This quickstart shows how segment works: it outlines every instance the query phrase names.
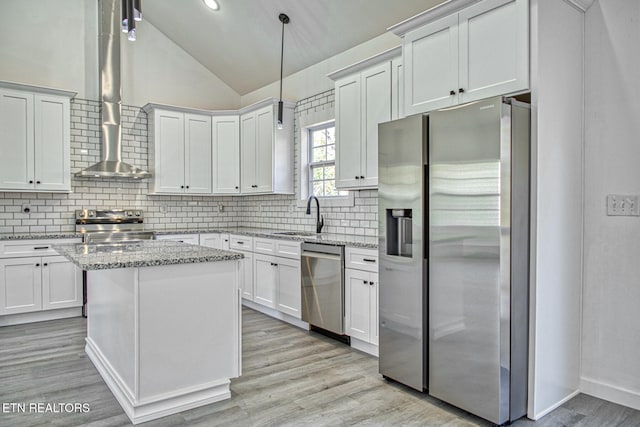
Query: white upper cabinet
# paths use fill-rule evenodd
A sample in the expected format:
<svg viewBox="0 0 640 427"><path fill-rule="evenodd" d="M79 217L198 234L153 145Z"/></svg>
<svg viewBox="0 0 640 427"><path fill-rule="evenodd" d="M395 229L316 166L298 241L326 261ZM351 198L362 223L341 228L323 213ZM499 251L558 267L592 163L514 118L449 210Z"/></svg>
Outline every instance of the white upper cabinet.
<svg viewBox="0 0 640 427"><path fill-rule="evenodd" d="M241 194L268 194L272 193L285 194L293 194L293 105L288 102L284 104L283 113L283 129L277 129L276 125L277 109L277 102L270 100L242 109L240 117Z"/></svg>
<svg viewBox="0 0 640 427"><path fill-rule="evenodd" d="M240 127L238 114L228 116L214 116L212 120L213 142L213 194L240 194Z"/></svg>
<svg viewBox="0 0 640 427"><path fill-rule="evenodd" d="M151 156L153 164L153 176L151 186L151 192L155 194L212 194L212 138L211 119L210 115L178 111L174 109L165 109L149 104L144 108L149 114L149 131L151 138Z"/></svg>
<svg viewBox="0 0 640 427"><path fill-rule="evenodd" d="M330 74L329 77L335 80L336 149L336 183L338 188L349 189L377 188L378 180L378 124L392 119L392 108L394 96L393 89L399 86L392 84L392 60L400 55L400 48L395 48L353 65Z"/></svg>
<svg viewBox="0 0 640 427"><path fill-rule="evenodd" d="M10 83L0 82L0 132L2 136L0 143L0 190L5 191L64 192L69 192L71 188L70 153L70 100L74 93Z"/></svg>
<svg viewBox="0 0 640 427"><path fill-rule="evenodd" d="M404 110L404 75L403 62L402 58L398 58L391 61L392 82L391 93L392 98L391 115L391 119L394 120L405 117Z"/></svg>
<svg viewBox="0 0 640 427"><path fill-rule="evenodd" d="M485 0L478 2L459 0L434 8L390 29L396 34L403 36L405 115L415 114L495 96L523 91L529 88L528 0Z"/></svg>

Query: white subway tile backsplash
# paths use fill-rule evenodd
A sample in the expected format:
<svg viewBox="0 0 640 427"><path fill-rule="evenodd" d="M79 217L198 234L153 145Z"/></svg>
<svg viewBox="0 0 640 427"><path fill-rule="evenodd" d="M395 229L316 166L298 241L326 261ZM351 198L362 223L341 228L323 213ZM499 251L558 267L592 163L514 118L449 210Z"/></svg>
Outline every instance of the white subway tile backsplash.
<svg viewBox="0 0 640 427"><path fill-rule="evenodd" d="M233 197L179 196L148 196L149 183L145 180L135 182L119 179L72 178L72 194L38 193L0 193L0 232L5 233L74 231L74 213L75 209L144 208L148 228L161 229L233 227L239 226L311 231L315 229L315 207L312 215L305 215L305 207L298 207L294 195L274 195ZM100 102L73 98L71 105L71 163L72 173L100 161ZM355 207L321 207L326 232L358 234L372 236L377 236L377 190L362 190L355 193ZM122 160L146 169L150 168L146 113L137 107L122 106ZM294 152L295 188L299 195L300 117L310 112L334 108L334 90L329 90L299 101L296 105L294 122L295 136ZM25 214L20 210L23 204L31 205L31 214ZM218 212L218 204L224 205L224 212ZM161 212L160 206L164 206L166 213Z"/></svg>

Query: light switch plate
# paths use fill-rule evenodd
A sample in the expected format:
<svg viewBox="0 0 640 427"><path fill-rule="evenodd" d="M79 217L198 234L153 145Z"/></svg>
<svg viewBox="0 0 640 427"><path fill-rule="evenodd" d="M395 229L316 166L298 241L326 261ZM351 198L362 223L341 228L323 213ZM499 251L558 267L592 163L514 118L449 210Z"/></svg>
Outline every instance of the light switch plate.
<svg viewBox="0 0 640 427"><path fill-rule="evenodd" d="M640 216L639 195L611 195L607 195L607 216Z"/></svg>

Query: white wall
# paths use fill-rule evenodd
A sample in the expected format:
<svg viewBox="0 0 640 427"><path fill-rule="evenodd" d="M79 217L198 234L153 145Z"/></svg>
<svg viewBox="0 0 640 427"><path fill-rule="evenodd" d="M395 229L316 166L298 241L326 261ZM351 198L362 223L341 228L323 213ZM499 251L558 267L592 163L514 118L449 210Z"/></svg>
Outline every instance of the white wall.
<svg viewBox="0 0 640 427"><path fill-rule="evenodd" d="M640 217L607 217L605 207L606 194L640 194L640 53L640 3L636 0L599 0L586 13L586 79L585 240L583 341L582 362L582 390L590 394L640 409L640 266L637 250L640 246Z"/></svg>
<svg viewBox="0 0 640 427"><path fill-rule="evenodd" d="M97 0L1 0L0 8L0 80L5 80L77 91L79 99L99 100L98 58ZM138 40L134 43L128 42L122 35L123 104L141 106L149 102L154 102L208 109L220 109L237 108L240 104L240 96L193 58L182 50L148 22L143 20L138 27Z"/></svg>
<svg viewBox="0 0 640 427"><path fill-rule="evenodd" d="M98 93L97 20L97 1L77 0L1 0L0 5L0 71L0 80L4 80L76 91L80 98L97 99Z"/></svg>
<svg viewBox="0 0 640 427"><path fill-rule="evenodd" d="M291 75L283 79L283 99L297 101L334 88L334 82L325 75L400 45L402 40L390 32L377 37ZM269 97L279 97L279 80L271 84L245 95L241 99L242 106L246 106Z"/></svg>
<svg viewBox="0 0 640 427"><path fill-rule="evenodd" d="M529 407L528 416L534 419L541 417L578 392L580 376L580 334L582 278L583 139L583 40L584 14L562 0L531 0L531 31L532 123L532 240L531 303Z"/></svg>

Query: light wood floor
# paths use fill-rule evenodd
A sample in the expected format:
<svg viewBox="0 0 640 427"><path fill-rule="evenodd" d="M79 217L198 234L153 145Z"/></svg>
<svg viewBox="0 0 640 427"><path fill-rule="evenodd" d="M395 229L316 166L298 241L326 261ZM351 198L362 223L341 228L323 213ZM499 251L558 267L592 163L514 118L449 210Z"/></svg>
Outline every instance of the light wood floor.
<svg viewBox="0 0 640 427"><path fill-rule="evenodd" d="M489 426L486 422L441 402L397 384L385 381L377 372L377 359L316 334L307 332L245 308L243 312L243 376L232 381L232 399L191 410L143 424L157 426L337 426L344 425ZM85 321L81 318L69 319L0 328L0 403L89 403L89 413L58 414L2 413L0 406L0 426L117 426L130 425L128 419L84 353ZM539 426L640 426L640 412L584 395L580 395L537 422L521 420L513 424L518 427Z"/></svg>

